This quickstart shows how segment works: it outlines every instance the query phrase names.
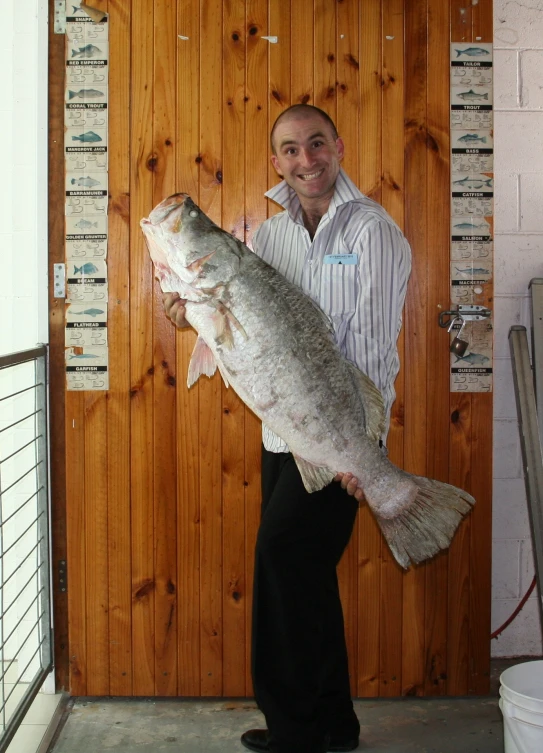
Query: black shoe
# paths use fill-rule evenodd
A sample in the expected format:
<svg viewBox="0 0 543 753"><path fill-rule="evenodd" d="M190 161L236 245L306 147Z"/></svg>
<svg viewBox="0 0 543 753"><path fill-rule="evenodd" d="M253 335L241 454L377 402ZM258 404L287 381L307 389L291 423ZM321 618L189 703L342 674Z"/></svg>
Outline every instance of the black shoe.
<svg viewBox="0 0 543 753"><path fill-rule="evenodd" d="M253 729L242 734L241 739L241 743L248 749L257 753L269 753L269 733L267 729ZM347 753L358 748L360 739L356 738L341 741L337 739L332 738L327 750L331 753Z"/></svg>

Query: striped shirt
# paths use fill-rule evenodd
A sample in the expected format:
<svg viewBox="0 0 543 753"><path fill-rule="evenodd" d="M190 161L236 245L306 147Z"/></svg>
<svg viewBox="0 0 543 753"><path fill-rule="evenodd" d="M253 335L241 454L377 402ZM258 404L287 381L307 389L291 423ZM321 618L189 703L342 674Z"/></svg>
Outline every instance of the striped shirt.
<svg viewBox="0 0 543 753"><path fill-rule="evenodd" d="M266 220L255 233L252 244L254 252L313 299L330 318L333 324L338 345L343 355L370 377L383 394L386 411L385 441L390 419L390 411L395 398L394 381L399 370L399 360L396 343L401 326L401 317L411 265L411 250L401 230L381 206L361 193L341 168L336 182L335 191L327 211L321 219L313 239L304 225L301 205L295 192L283 181L264 195L283 207L284 211ZM288 445L263 424L263 442L266 449L275 452L288 452ZM330 255L350 254L349 264L330 263Z"/></svg>

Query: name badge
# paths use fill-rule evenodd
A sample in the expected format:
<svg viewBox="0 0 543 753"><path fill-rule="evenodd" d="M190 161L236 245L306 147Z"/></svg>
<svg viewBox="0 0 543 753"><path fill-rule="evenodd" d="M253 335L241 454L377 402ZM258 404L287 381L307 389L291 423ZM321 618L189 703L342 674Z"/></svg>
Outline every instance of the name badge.
<svg viewBox="0 0 543 753"><path fill-rule="evenodd" d="M353 253L349 254L339 254L325 255L323 261L324 264L337 264L354 265L358 263L358 255Z"/></svg>

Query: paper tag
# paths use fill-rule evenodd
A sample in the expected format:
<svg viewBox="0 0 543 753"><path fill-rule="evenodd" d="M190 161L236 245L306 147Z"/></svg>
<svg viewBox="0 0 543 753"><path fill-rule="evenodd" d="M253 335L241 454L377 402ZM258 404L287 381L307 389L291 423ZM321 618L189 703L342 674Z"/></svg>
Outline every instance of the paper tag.
<svg viewBox="0 0 543 753"><path fill-rule="evenodd" d="M339 254L325 255L323 261L324 264L339 264L354 265L358 263L358 255L352 253L350 254Z"/></svg>

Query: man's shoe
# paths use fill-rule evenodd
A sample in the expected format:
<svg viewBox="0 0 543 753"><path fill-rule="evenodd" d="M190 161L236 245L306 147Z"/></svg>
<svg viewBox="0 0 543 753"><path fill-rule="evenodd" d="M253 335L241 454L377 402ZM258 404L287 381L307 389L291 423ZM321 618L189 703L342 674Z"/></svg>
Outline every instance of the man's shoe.
<svg viewBox="0 0 543 753"><path fill-rule="evenodd" d="M241 743L248 749L257 753L269 753L269 734L267 729L252 729L242 734L241 739ZM356 738L342 741L332 738L328 747L329 753L347 753L358 748L360 739Z"/></svg>

